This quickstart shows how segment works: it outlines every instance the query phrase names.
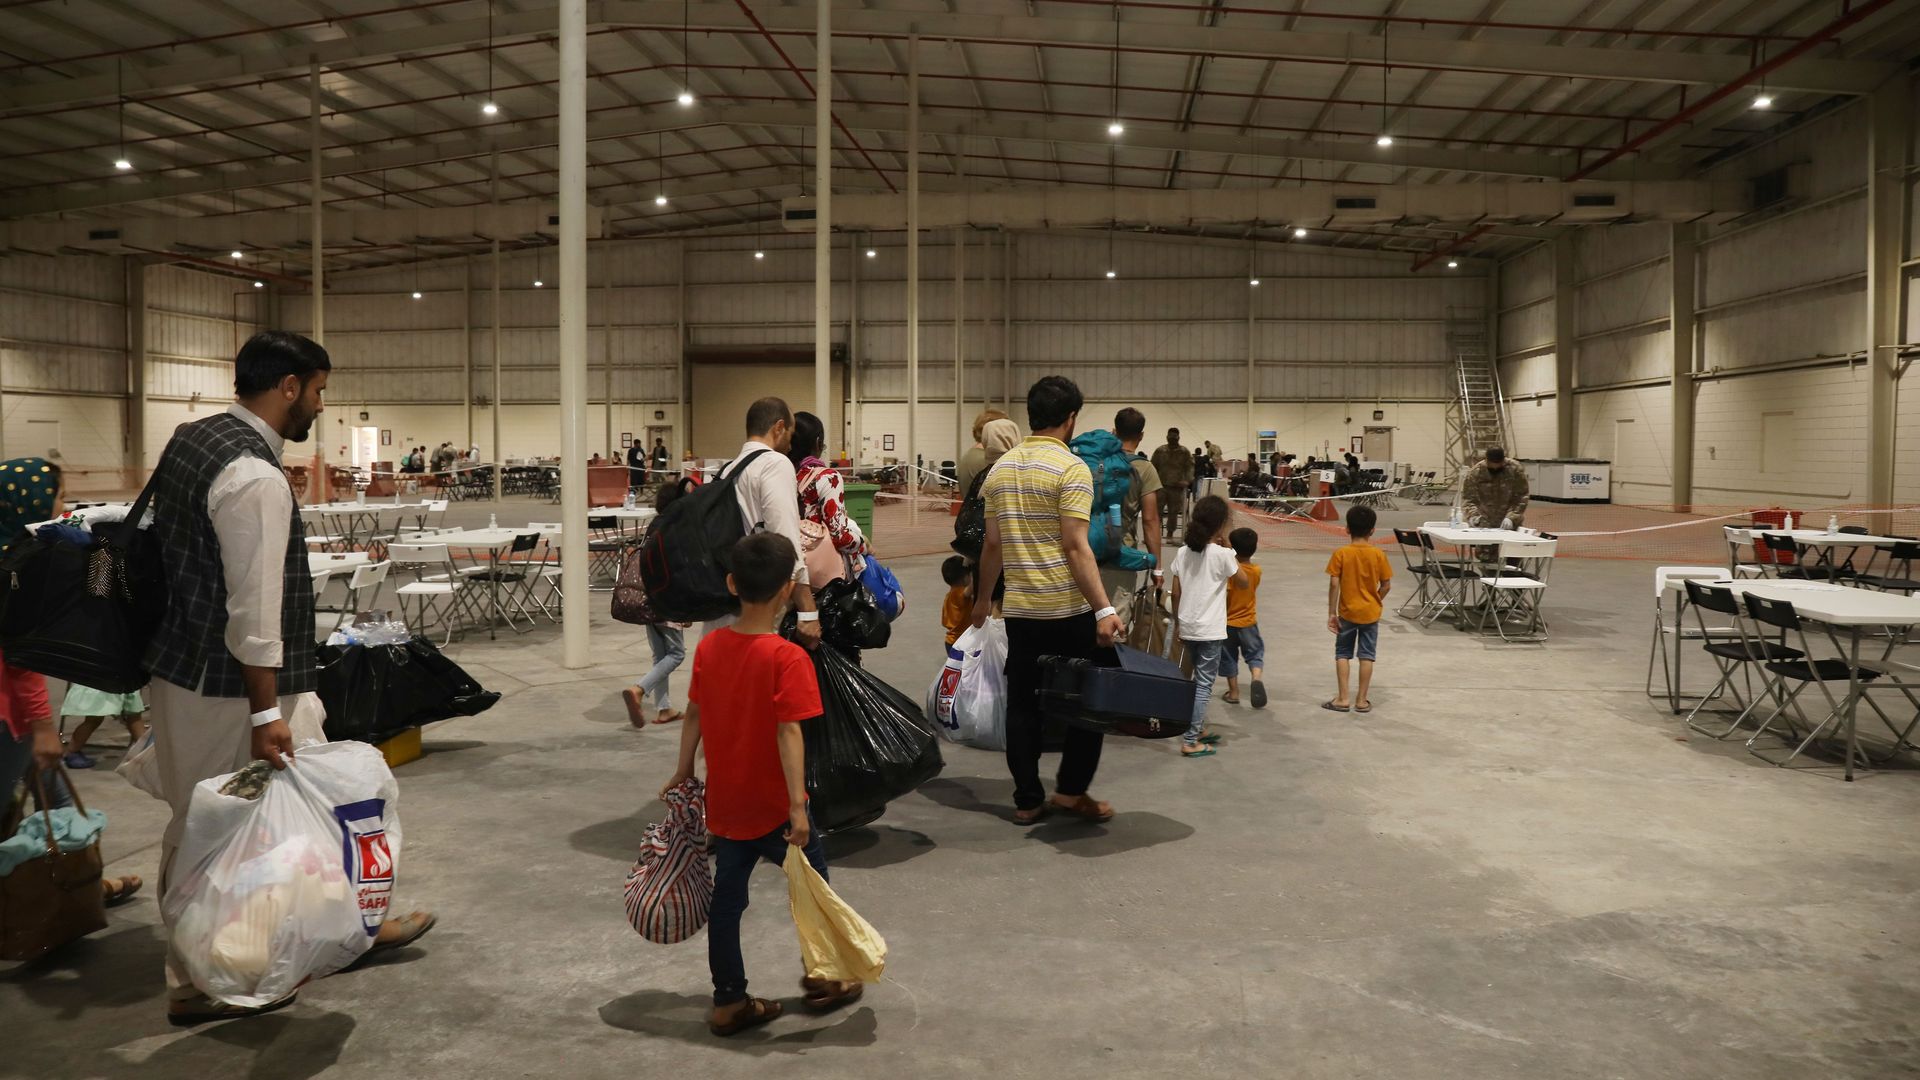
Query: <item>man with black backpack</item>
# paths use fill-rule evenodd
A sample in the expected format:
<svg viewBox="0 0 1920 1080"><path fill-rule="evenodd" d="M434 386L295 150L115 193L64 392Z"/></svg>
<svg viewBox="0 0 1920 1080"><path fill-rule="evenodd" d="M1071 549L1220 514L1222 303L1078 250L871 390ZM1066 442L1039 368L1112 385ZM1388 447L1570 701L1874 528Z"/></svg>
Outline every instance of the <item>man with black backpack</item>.
<svg viewBox="0 0 1920 1080"><path fill-rule="evenodd" d="M702 621L708 631L730 624L739 605L726 586L728 554L743 536L760 531L779 533L803 551L796 470L787 453L793 438L793 413L782 399L768 396L752 403L746 417L747 438L738 455L721 468L715 480L672 504L656 520L641 550L641 575L652 608L659 617L673 621ZM796 569L793 603L798 615L798 642L812 650L820 642L821 630L805 560Z"/></svg>

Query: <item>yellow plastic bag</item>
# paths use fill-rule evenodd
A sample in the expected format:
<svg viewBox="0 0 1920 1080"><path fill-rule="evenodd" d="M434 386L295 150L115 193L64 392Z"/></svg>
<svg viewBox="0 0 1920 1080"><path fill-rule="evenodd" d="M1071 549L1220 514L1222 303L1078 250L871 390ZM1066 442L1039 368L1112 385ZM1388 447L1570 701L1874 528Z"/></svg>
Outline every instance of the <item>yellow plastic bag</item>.
<svg viewBox="0 0 1920 1080"><path fill-rule="evenodd" d="M832 981L877 982L885 969L886 945L881 935L838 896L795 846L789 845L783 865L788 880L790 904L799 938L805 972L809 977Z"/></svg>

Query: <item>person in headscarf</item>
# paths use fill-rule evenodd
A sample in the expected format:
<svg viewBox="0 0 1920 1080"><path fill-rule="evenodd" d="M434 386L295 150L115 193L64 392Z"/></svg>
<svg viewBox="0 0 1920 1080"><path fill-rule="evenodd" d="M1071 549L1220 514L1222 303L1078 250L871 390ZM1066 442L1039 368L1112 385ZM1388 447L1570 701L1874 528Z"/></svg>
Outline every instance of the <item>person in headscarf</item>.
<svg viewBox="0 0 1920 1080"><path fill-rule="evenodd" d="M1002 417L988 422L982 427L981 444L984 451L984 466L976 475L970 497L977 497L981 486L1003 456L1023 440L1018 426L1013 420ZM1004 596L1005 582L1003 573L995 582L992 592L995 618L999 613L998 606ZM978 578L979 568L977 560L970 565L974 577L972 591L977 597L980 586Z"/></svg>
<svg viewBox="0 0 1920 1080"><path fill-rule="evenodd" d="M15 790L31 769L39 771L40 782L35 793L44 792L48 810L72 806L71 792L55 767L61 763L64 748L50 709L45 676L11 664L0 655L0 809L12 804ZM60 467L44 459L35 457L0 462L0 557L26 538L28 526L54 518L62 512L64 502ZM142 879L130 876L101 879L104 896L110 904L125 901L142 887ZM0 822L11 832L13 822Z"/></svg>

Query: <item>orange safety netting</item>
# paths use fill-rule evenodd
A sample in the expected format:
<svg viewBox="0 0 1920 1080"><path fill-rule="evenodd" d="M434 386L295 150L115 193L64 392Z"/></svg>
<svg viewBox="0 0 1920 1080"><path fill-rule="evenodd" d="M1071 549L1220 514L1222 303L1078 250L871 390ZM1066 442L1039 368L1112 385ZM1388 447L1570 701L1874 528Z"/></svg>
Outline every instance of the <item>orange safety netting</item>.
<svg viewBox="0 0 1920 1080"><path fill-rule="evenodd" d="M1610 504L1561 504L1535 500L1529 505L1522 524L1559 537L1558 557L1642 560L1666 564L1726 565L1729 555L1725 527L1779 529L1785 509L1760 504L1675 507ZM912 509L903 495L882 494L875 502L874 548L889 558L949 552L953 531L952 499L923 496ZM1333 521L1236 502L1236 525L1252 526L1260 533L1262 550L1328 551L1348 541L1342 521L1351 498L1329 500L1339 515ZM1837 526L1861 528L1876 536L1920 537L1920 506L1835 505L1792 509L1796 528L1826 529L1830 516ZM1378 523L1373 540L1386 547L1395 543L1393 530L1447 520L1451 503L1423 505L1406 497L1374 497ZM1741 546L1741 558L1751 558L1751 547Z"/></svg>

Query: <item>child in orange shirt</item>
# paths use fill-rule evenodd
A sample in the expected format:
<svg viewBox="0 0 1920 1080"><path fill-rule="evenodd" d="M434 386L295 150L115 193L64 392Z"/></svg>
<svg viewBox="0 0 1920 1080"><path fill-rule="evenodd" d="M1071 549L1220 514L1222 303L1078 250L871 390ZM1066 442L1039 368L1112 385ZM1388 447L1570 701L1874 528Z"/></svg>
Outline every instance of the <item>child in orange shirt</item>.
<svg viewBox="0 0 1920 1080"><path fill-rule="evenodd" d="M1261 582L1262 568L1252 561L1258 545L1258 534L1254 529L1242 527L1232 531L1228 538L1245 579L1245 584L1228 583L1227 639L1220 665L1220 674L1226 679L1228 689L1221 701L1230 704L1239 704L1238 663L1243 659L1249 671L1252 708L1263 709L1267 703L1267 694L1263 683L1264 643L1257 621L1257 591Z"/></svg>
<svg viewBox="0 0 1920 1080"><path fill-rule="evenodd" d="M946 645L951 646L971 623L973 600L972 588L973 568L962 555L952 555L942 563L942 578L950 587L943 605L941 619L946 632Z"/></svg>
<svg viewBox="0 0 1920 1080"><path fill-rule="evenodd" d="M1326 570L1330 577L1328 630L1336 635L1337 697L1322 704L1330 711L1368 713L1371 709L1369 691L1376 658L1378 624L1383 614L1383 601L1390 589L1391 567L1389 560L1370 540L1378 518L1374 509L1357 505L1348 511L1347 526L1350 542L1333 553ZM1349 700L1347 691L1350 662L1357 657L1360 663L1356 696Z"/></svg>

